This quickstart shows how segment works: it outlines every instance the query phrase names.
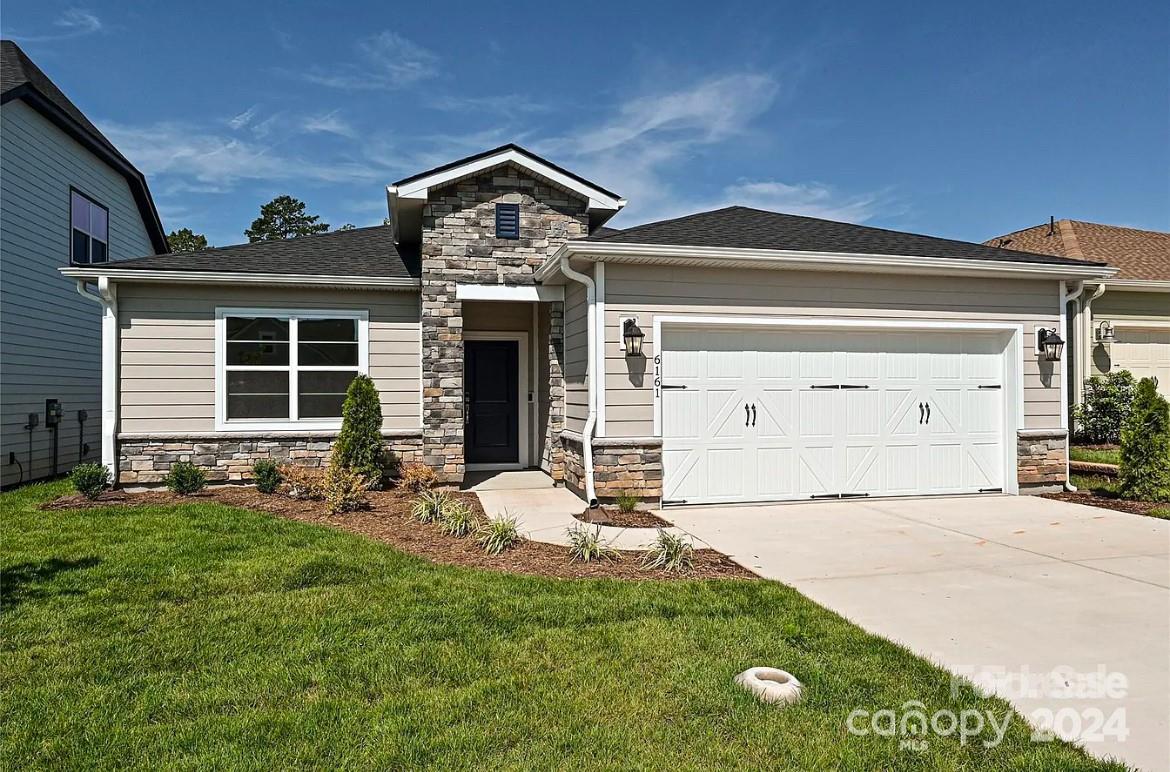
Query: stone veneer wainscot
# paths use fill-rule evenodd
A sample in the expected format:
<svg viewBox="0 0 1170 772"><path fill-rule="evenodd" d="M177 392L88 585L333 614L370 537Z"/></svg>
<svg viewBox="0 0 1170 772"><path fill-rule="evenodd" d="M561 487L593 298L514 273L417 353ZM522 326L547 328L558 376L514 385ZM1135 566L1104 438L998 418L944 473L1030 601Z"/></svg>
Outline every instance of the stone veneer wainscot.
<svg viewBox="0 0 1170 772"><path fill-rule="evenodd" d="M662 497L662 442L656 438L606 438L593 438L594 486L599 502L613 502L621 494L632 493L644 502L658 504ZM560 433L560 441L564 449L564 485L579 496L585 497L582 435L567 430Z"/></svg>
<svg viewBox="0 0 1170 772"><path fill-rule="evenodd" d="M1060 490L1066 481L1066 462L1068 450L1067 433L1063 428L1053 430L1028 430L1019 433L1017 441L1017 460L1018 480L1021 493L1040 493Z"/></svg>

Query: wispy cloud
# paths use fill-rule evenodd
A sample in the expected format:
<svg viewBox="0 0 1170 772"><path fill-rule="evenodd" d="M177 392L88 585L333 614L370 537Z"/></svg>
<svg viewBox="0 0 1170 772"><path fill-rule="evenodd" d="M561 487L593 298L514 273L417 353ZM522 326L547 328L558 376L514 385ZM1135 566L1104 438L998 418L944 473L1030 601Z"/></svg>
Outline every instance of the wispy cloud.
<svg viewBox="0 0 1170 772"><path fill-rule="evenodd" d="M333 134L344 137L355 137L355 130L339 114L339 109L325 114L307 117L302 123L302 128L308 133L324 133Z"/></svg>
<svg viewBox="0 0 1170 772"><path fill-rule="evenodd" d="M228 125L235 130L239 130L250 124L256 116L259 110L259 105L254 105L246 110L234 116L228 120Z"/></svg>
<svg viewBox="0 0 1170 772"><path fill-rule="evenodd" d="M356 61L343 63L332 68L314 67L302 75L306 80L319 85L346 90L389 90L402 88L437 75L439 58L432 52L393 31L388 30L359 41L356 47Z"/></svg>
<svg viewBox="0 0 1170 772"><path fill-rule="evenodd" d="M13 37L29 42L45 42L65 40L84 36L100 32L104 29L104 25L100 18L92 11L80 8L68 8L53 22L53 26L59 30L57 32L34 35L24 35L17 33L12 33Z"/></svg>
<svg viewBox="0 0 1170 772"><path fill-rule="evenodd" d="M506 116L510 115L544 113L553 110L550 105L537 102L522 94L509 94L490 96L460 96L447 94L431 96L426 103L426 107L443 112L494 113Z"/></svg>

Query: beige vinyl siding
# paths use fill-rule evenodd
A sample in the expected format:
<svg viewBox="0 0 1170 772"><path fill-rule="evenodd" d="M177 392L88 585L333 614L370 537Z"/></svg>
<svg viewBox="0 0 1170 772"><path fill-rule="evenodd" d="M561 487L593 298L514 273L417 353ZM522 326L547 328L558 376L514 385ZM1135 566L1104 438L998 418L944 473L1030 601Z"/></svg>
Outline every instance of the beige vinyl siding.
<svg viewBox="0 0 1170 772"><path fill-rule="evenodd" d="M606 352L606 437L648 436L653 434L653 360L656 350L653 329L655 315L764 316L1015 322L1024 326L1025 428L1060 428L1060 363L1039 363L1032 349L1036 326L1059 327L1059 283L1054 280L1027 280L913 276L840 272L735 270L608 264L606 270L605 348ZM619 317L635 315L646 336L643 360L627 359L620 348Z"/></svg>
<svg viewBox="0 0 1170 772"><path fill-rule="evenodd" d="M587 293L583 284L568 280L565 285L564 326L565 428L575 432L582 432L588 415L588 354Z"/></svg>
<svg viewBox="0 0 1170 772"><path fill-rule="evenodd" d="M1107 288L1106 292L1092 303L1091 307L1095 323L1105 319L1113 320L1170 321L1170 292L1147 292L1125 291L1114 288Z"/></svg>
<svg viewBox="0 0 1170 772"><path fill-rule="evenodd" d="M217 307L364 310L369 311L369 369L381 396L385 429L418 429L420 425L420 329L418 296L415 292L221 287L197 287L169 284L119 284L118 289L120 335L120 433L213 432L215 395L215 312Z"/></svg>

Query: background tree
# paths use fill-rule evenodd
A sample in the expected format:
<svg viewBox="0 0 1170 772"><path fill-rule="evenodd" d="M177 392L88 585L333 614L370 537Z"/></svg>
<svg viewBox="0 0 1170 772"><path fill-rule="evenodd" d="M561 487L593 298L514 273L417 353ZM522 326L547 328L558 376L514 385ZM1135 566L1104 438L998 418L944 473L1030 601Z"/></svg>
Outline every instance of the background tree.
<svg viewBox="0 0 1170 772"><path fill-rule="evenodd" d="M261 207L260 216L253 221L250 228L244 232L250 242L286 239L326 232L330 229L328 223L319 222L319 216L307 214L304 203L290 196L281 195Z"/></svg>
<svg viewBox="0 0 1170 772"><path fill-rule="evenodd" d="M337 231L344 231L356 229L355 225L351 223L345 223L334 230Z"/></svg>
<svg viewBox="0 0 1170 772"><path fill-rule="evenodd" d="M208 243L207 239L203 234L195 233L189 228L183 228L170 232L167 238L172 253L184 253L202 250L208 248Z"/></svg>

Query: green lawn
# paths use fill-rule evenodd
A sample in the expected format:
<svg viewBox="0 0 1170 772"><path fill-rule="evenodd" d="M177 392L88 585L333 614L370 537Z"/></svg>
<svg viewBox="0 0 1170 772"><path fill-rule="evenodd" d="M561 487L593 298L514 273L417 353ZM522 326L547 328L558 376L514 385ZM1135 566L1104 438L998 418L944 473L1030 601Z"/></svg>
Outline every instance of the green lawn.
<svg viewBox="0 0 1170 772"><path fill-rule="evenodd" d="M1018 716L999 747L932 736L926 751L900 750L896 738L850 736L844 722L852 708L896 709L909 700L922 700L928 710L974 708L1002 713L1007 706L964 689L953 698L947 674L829 613L783 585L761 581L643 582L545 580L432 565L361 537L213 504L43 512L36 506L65 490L59 482L0 494L3 584L0 722L0 768L133 766L157 768L351 767L356 768L722 768L1111 769L1064 743L1033 743ZM736 672L756 663L787 667L807 683L805 702L784 711L759 704L730 683Z"/></svg>
<svg viewBox="0 0 1170 772"><path fill-rule="evenodd" d="M1092 449L1073 445L1070 451L1070 459L1074 461L1109 464L1117 465L1120 464L1120 449Z"/></svg>

